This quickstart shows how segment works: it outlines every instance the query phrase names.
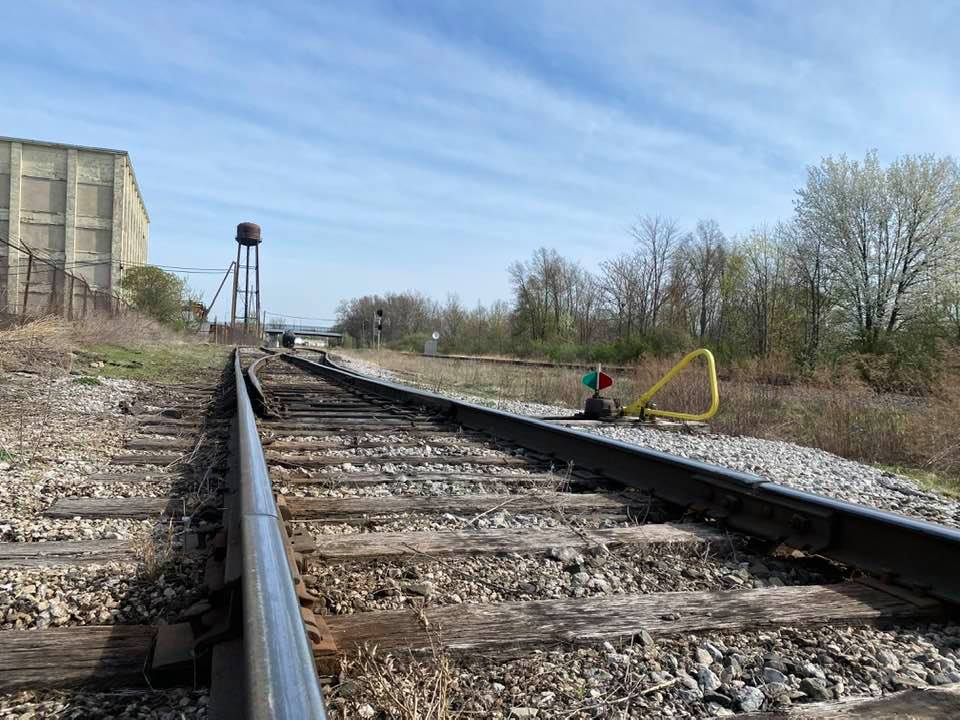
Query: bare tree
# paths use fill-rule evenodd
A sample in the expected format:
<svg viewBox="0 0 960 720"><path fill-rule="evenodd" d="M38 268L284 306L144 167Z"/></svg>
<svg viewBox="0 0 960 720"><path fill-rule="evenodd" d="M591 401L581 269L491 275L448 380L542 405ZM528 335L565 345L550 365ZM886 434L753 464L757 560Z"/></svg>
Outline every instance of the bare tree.
<svg viewBox="0 0 960 720"><path fill-rule="evenodd" d="M689 268L697 306L697 318L695 332L701 340L707 335L711 310L715 309L720 280L724 265L726 253L726 240L715 220L699 220L693 234L689 236L685 247L686 263Z"/></svg>
<svg viewBox="0 0 960 720"><path fill-rule="evenodd" d="M665 290L668 280L672 256L681 239L681 233L676 220L656 215L647 215L640 218L636 224L630 228L629 232L639 246L641 254L645 261L645 273L647 281L643 291L647 300L644 320L648 320L649 326L654 327L658 324L659 316L666 297Z"/></svg>
<svg viewBox="0 0 960 720"><path fill-rule="evenodd" d="M640 274L641 262L635 253L624 253L614 258L600 263L602 278L602 295L604 303L615 318L618 339L631 338L635 327L640 286Z"/></svg>

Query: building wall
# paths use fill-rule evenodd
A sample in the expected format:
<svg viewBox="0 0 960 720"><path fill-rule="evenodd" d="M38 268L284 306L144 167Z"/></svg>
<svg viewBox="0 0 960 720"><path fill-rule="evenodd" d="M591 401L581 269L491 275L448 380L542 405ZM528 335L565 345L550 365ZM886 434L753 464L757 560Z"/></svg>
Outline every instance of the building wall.
<svg viewBox="0 0 960 720"><path fill-rule="evenodd" d="M60 272L35 262L31 268L30 299L38 303L53 293L69 293L69 281L65 279L63 269L87 281L92 289L114 294L118 292L123 267L146 263L149 219L127 154L123 152L34 142L6 138L0 140L0 236L16 244L20 241L38 255L48 259L60 268ZM24 305L23 290L26 284L26 254L0 244L0 307L9 311ZM82 291L75 286L74 294Z"/></svg>

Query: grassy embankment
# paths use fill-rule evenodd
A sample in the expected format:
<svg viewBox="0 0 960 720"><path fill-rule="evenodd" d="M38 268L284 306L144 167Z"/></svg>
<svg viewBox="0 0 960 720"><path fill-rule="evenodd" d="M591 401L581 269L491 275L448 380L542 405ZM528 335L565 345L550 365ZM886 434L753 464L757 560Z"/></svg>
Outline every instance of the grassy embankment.
<svg viewBox="0 0 960 720"><path fill-rule="evenodd" d="M124 318L86 322L67 322L58 318L44 318L23 325L0 329L0 372L21 370L53 374L71 373L79 375L74 382L94 385L96 377L103 377L165 382L186 382L196 376L199 370L224 368L230 348L195 341L193 336L173 332L141 319L129 320Z"/></svg>
<svg viewBox="0 0 960 720"><path fill-rule="evenodd" d="M775 367L754 363L742 366L721 368L721 411L709 422L714 432L789 441L821 449L913 478L923 488L960 498L960 450L955 420L960 414L960 377L944 377L935 393L922 397L877 393L850 374L801 380ZM581 372L576 370L506 365L429 358L387 351L336 351L343 354L376 363L405 379L436 391L456 391L491 399L514 399L579 409L590 391L580 384ZM702 365L694 364L655 398L660 408L697 411L708 406L708 389ZM614 373L616 384L610 394L630 403L669 369L675 359L649 359L628 373Z"/></svg>

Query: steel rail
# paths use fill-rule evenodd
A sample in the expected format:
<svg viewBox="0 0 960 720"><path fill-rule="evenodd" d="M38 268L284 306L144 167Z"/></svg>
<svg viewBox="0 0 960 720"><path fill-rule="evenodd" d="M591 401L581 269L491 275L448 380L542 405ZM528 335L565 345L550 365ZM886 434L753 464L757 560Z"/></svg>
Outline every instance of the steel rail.
<svg viewBox="0 0 960 720"><path fill-rule="evenodd" d="M275 500L238 349L235 355L237 430L239 442L240 518L242 558L243 647L245 671L246 718L250 720L324 720L326 711L311 648L305 630L282 535L281 520Z"/></svg>
<svg viewBox="0 0 960 720"><path fill-rule="evenodd" d="M954 604L960 604L960 574L955 569L960 556L960 531L954 529L786 487L751 474L723 468L529 418L452 399L345 370L333 364L325 354L320 364L295 355L283 354L284 359L301 368L400 402L419 404L445 413L451 422L492 433L523 446L597 472L628 487L646 490L669 503L704 513L730 528L759 538L819 554L866 573Z"/></svg>

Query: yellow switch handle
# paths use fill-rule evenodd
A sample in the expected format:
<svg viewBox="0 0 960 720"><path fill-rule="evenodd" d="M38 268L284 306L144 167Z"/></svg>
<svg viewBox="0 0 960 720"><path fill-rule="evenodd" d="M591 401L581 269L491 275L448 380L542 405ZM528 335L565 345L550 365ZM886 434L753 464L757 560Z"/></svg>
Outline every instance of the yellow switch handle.
<svg viewBox="0 0 960 720"><path fill-rule="evenodd" d="M715 360L711 351L705 348L701 348L690 353L683 358L652 387L636 401L624 409L624 415L645 416L655 416L694 421L705 421L715 415L719 408L719 394ZM699 414L685 413L648 408L647 405L654 396L658 392L693 360L701 355L706 357L711 397L711 404L707 411Z"/></svg>

